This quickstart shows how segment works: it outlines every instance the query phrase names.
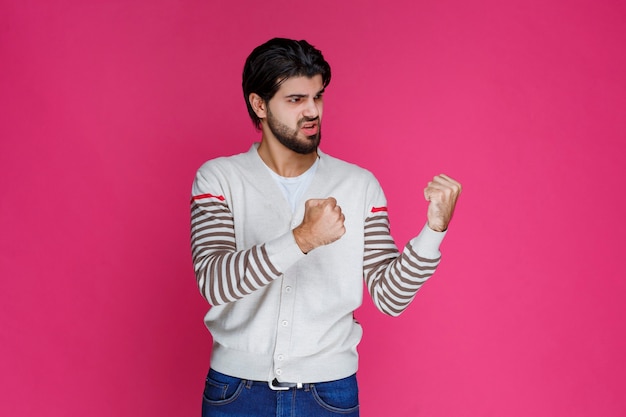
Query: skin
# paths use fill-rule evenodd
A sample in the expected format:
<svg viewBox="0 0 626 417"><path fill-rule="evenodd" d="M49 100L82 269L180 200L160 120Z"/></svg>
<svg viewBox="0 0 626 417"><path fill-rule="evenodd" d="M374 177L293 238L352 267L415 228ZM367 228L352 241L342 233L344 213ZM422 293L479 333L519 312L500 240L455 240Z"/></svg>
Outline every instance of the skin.
<svg viewBox="0 0 626 417"><path fill-rule="evenodd" d="M267 102L253 92L248 98L254 111L261 120L262 140L258 150L259 155L269 168L285 178L299 176L311 167L317 158L317 148L321 135L321 125L323 113L323 96L324 88L321 76L317 75L313 77L293 77L284 81L274 96ZM345 217L335 198L330 197L325 199L313 199L305 201L305 212L303 222L293 230L294 238L304 254L320 246L329 244L341 238L345 233ZM429 203L427 211L428 225L433 231L442 232L448 228L462 187L459 182L444 174L435 176L424 189L424 197Z"/></svg>
<svg viewBox="0 0 626 417"><path fill-rule="evenodd" d="M462 190L461 184L445 174L436 175L428 184L424 191L424 197L429 203L427 213L428 225L433 231L441 232L446 231L453 215L457 200Z"/></svg>

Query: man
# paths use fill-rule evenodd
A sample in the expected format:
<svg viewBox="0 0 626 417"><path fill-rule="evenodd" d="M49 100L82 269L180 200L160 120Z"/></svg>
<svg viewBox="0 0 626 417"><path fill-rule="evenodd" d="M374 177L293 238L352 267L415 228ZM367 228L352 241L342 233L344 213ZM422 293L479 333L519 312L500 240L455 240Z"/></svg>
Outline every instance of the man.
<svg viewBox="0 0 626 417"><path fill-rule="evenodd" d="M418 289L434 273L440 259L439 247L452 216L461 185L447 175L436 176L423 191L428 203L427 224L400 254L390 234L384 193L373 175L366 170L331 157L320 150L324 91L331 79L330 67L320 52L305 41L273 39L255 49L245 62L242 87L248 111L262 138L244 154L210 160L199 169L192 189L192 255L199 289L211 306L204 320L213 337L211 364L204 391L203 416L358 416L357 351L362 332L352 313L362 303L362 278L366 282L371 298L382 312L396 317L408 306Z"/></svg>

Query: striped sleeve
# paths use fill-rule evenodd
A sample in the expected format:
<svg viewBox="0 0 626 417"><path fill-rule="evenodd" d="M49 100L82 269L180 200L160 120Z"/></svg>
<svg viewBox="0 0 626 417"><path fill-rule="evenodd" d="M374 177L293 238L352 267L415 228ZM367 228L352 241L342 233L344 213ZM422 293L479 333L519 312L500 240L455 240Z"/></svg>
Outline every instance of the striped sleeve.
<svg viewBox="0 0 626 417"><path fill-rule="evenodd" d="M441 259L438 247L438 243L427 245L429 250L421 251L420 242L429 239L428 233L435 233L425 226L420 235L409 242L405 247L402 253L399 252L390 233L389 221L386 207L373 208L365 222L364 251L364 275L366 284L372 299L379 310L386 314L393 316L398 316L404 311L413 299L420 288L429 277L433 275ZM428 252L426 256L422 252Z"/></svg>
<svg viewBox="0 0 626 417"><path fill-rule="evenodd" d="M243 251L237 251L235 237L233 216L224 197L220 195L202 194L191 197L191 247L193 263L198 286L201 293L211 305L215 306L235 301L265 286L278 277L280 273L270 260L266 248L265 244L255 246Z"/></svg>

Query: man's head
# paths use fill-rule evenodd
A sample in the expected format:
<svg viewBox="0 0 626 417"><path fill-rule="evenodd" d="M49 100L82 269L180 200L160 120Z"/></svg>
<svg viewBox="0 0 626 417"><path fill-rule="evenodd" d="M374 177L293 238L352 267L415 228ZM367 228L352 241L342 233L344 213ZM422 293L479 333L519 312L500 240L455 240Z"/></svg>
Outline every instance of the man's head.
<svg viewBox="0 0 626 417"><path fill-rule="evenodd" d="M317 75L321 76L324 89L329 84L331 77L330 65L325 61L321 52L304 40L299 41L281 38L274 38L254 49L247 59L243 70L242 85L244 97L249 114L256 128L261 129L261 120L254 110L250 101L250 95L254 93L267 103L272 99L280 87L287 79L295 77L305 77L312 78Z"/></svg>

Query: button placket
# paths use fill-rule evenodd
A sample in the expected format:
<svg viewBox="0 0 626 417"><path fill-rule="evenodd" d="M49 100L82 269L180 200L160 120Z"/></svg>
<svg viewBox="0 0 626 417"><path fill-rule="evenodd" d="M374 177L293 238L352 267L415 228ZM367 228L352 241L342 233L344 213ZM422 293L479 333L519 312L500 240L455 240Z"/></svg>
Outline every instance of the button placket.
<svg viewBox="0 0 626 417"><path fill-rule="evenodd" d="M295 305L295 278L284 274L281 286L281 296L279 306L276 342L274 353L274 373L278 378L284 373L284 369L289 364L285 362L288 356L289 348L291 343L292 331L292 321Z"/></svg>

